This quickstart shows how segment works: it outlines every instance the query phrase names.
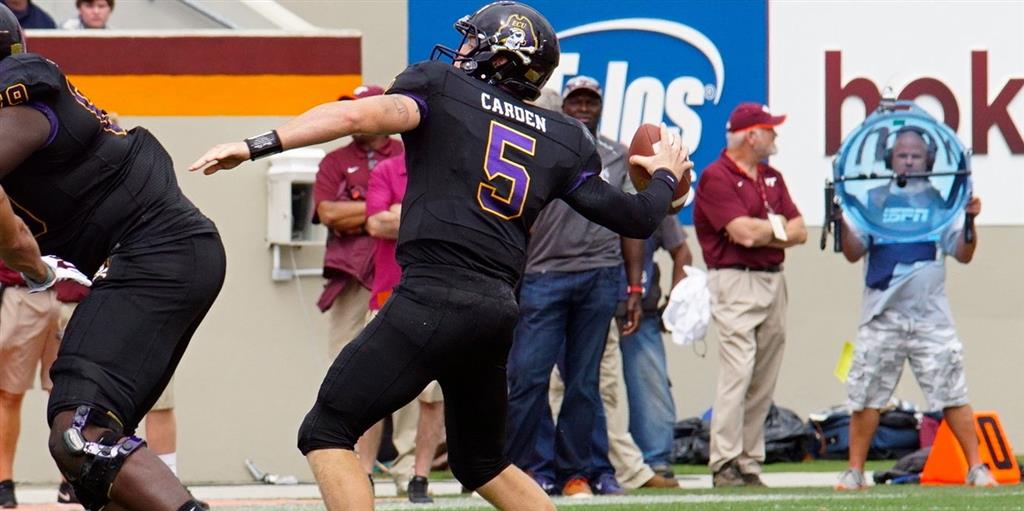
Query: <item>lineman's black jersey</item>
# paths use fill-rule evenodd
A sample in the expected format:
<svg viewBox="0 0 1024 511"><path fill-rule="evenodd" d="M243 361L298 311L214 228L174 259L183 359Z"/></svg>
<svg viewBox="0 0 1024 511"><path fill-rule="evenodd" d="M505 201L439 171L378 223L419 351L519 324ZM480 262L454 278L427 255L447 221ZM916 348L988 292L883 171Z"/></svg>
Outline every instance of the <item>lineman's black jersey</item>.
<svg viewBox="0 0 1024 511"><path fill-rule="evenodd" d="M48 117L51 128L46 144L0 180L15 209L35 235L43 253L51 253L73 262L88 276L106 259L117 244L157 243L196 233L216 232L215 227L182 194L177 185L170 157L156 139L141 127L126 132L110 121L109 117L73 86L53 62L34 54L18 54L0 60L0 107L25 106L35 108Z"/></svg>
<svg viewBox="0 0 1024 511"><path fill-rule="evenodd" d="M387 93L400 93L413 98L420 105L421 122L417 128L404 134L409 181L403 204L397 258L403 267L411 263L443 264L464 267L516 284L524 266L528 231L545 204L572 191L589 172L600 173L601 164L593 138L581 123L563 114L527 105L500 89L469 76L465 72L437 60L412 65L398 76Z"/></svg>

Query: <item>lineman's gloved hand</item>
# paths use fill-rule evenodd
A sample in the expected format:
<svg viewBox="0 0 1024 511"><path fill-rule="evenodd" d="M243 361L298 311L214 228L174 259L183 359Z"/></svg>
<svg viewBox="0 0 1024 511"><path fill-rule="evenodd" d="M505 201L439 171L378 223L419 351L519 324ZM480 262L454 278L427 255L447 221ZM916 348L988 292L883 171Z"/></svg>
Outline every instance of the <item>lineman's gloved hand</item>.
<svg viewBox="0 0 1024 511"><path fill-rule="evenodd" d="M47 267L47 271L46 278L41 282L34 281L26 275L22 274L30 293L35 293L44 291L50 288L58 281L72 280L82 285L87 287L91 286L91 280L82 273L71 263L63 260L55 256L42 256L41 259Z"/></svg>

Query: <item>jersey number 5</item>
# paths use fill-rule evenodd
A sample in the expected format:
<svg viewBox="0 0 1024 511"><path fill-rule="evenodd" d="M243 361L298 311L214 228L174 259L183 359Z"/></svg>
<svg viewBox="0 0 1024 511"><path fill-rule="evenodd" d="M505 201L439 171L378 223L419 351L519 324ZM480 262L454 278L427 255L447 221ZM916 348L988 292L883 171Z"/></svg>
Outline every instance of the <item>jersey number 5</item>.
<svg viewBox="0 0 1024 511"><path fill-rule="evenodd" d="M483 168L487 181L479 184L477 199L482 209L505 220L512 220L522 215L523 208L529 191L530 177L525 167L506 158L506 150L516 150L533 157L536 144L536 139L502 124L492 120L490 126L486 153ZM500 191L498 185L504 185Z"/></svg>

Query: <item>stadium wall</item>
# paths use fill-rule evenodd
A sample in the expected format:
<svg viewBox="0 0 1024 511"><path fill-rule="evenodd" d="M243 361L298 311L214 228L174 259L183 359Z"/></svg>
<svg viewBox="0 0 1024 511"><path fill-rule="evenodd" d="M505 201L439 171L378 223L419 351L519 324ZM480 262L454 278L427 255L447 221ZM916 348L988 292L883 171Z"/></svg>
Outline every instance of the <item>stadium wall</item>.
<svg viewBox="0 0 1024 511"><path fill-rule="evenodd" d="M845 389L831 374L843 341L854 339L862 289L861 267L817 248L821 213L821 184L830 173L826 141L826 51L841 52L840 85L863 76L879 87L891 83L898 92L918 78L932 78L950 89L959 108L959 134L968 146L978 146L973 131L977 70L971 50L987 52L987 107L1007 90L1006 116L1019 134L1024 126L1024 95L1013 91L1024 72L1024 4L995 2L949 2L923 10L918 2L772 2L758 15L767 28L763 58L725 64L731 83L764 80L764 97L735 98L767 100L774 110L791 115L779 132L780 153L772 163L782 170L811 228L808 244L789 251L786 264L790 304L787 352L776 394L776 402L803 415L844 401ZM271 256L265 241L266 195L265 160L210 178L181 171L212 142L237 139L269 129L285 119L279 116L123 116L123 125L145 125L161 139L173 155L184 191L219 225L229 254L226 286L183 361L177 378L178 450L182 477L188 483L249 481L241 460L251 458L266 470L312 479L294 444L297 425L312 402L326 367L324 321L314 306L322 280L313 277L276 284L270 280ZM1013 149L1013 135L998 126L986 130L988 152L975 160L977 194L986 200L978 228L979 250L971 266L949 263L948 289L965 352L971 398L977 409L997 409L1018 452L1024 450L1024 407L1013 395L1023 354L1024 302L1016 296L1024 273L1014 256L1024 252L1023 157ZM466 11L457 3L422 2L324 1L280 1L317 26L361 30L363 75L367 81L385 84L406 64L407 41L417 33L417 9L428 3L433 16L451 21ZM691 348L669 347L670 375L680 418L701 414L712 402L717 372L716 336L711 332L703 359ZM44 394L32 390L26 400L16 471L18 481L55 482L58 476L45 452ZM741 17L734 11L759 2L716 2L691 8L692 13L667 10L677 20L697 19L701 29ZM720 121L704 121L701 165L708 163L722 143ZM284 253L284 265L318 266L323 249L305 248ZM865 115L857 99L841 103L841 133L851 130ZM896 394L922 406L924 401L908 371ZM430 30L430 41L457 43L446 20L444 31ZM939 101L922 96L921 103L939 115ZM692 236L690 245L699 264L700 252ZM622 13L608 16L629 17L629 4L623 4ZM730 32L710 38L718 45Z"/></svg>

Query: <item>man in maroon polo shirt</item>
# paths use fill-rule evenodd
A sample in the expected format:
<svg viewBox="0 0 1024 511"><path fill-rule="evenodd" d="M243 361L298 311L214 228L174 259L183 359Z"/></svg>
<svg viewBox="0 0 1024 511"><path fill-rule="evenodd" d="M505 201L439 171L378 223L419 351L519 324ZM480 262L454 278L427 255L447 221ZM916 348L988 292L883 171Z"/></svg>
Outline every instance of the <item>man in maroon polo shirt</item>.
<svg viewBox="0 0 1024 511"><path fill-rule="evenodd" d="M764 105L756 103L742 103L733 111L727 124L727 146L719 158L703 171L700 178L694 214L694 224L708 270L708 285L712 300L712 314L719 333L720 367L711 425L710 467L714 486L764 486L759 476L765 456L763 425L770 407L785 344L786 285L781 271L786 248L806 242L806 230L801 214L792 201L781 173L766 163L768 157L776 153L776 127L785 120L785 116L773 116Z"/></svg>
<svg viewBox="0 0 1024 511"><path fill-rule="evenodd" d="M376 240L365 232L365 201L370 174L378 162L403 154L403 143L384 135L353 135L351 143L327 154L320 164L316 179L314 191L315 208L314 223L323 223L329 230L324 263L324 276L328 280L318 303L320 310L328 316L328 355L332 361L345 345L355 337L365 324L373 278L373 256ZM363 85L355 89L353 95L341 96L340 101L383 94L383 88L373 85Z"/></svg>

